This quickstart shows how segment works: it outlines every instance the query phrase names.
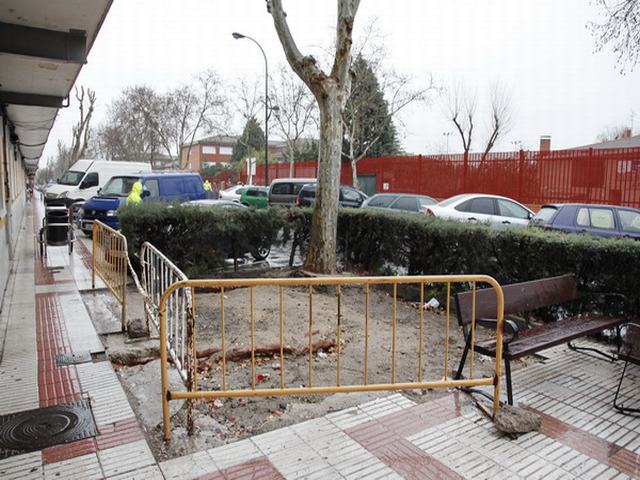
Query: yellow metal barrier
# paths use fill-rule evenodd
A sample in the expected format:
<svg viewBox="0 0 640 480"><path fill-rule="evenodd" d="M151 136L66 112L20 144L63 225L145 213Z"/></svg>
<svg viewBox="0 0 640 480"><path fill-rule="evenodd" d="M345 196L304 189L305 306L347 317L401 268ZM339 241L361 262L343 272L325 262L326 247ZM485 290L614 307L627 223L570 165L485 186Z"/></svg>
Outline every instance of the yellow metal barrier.
<svg viewBox="0 0 640 480"><path fill-rule="evenodd" d="M101 222L97 220L93 222L92 244L92 288L95 289L96 275L100 277L116 299L121 305L121 317L122 331L126 331L126 296L128 255L126 238L120 233Z"/></svg>
<svg viewBox="0 0 640 480"><path fill-rule="evenodd" d="M496 280L487 275L436 275L430 276L375 277L272 278L268 279L183 280L172 284L164 292L159 303L160 323L160 343L164 438L169 440L171 436L169 400L181 400L213 399L224 397L259 397L289 395L322 394L440 388L486 386L493 385L493 415L499 407L499 380L501 373L503 316L504 302L502 289ZM456 380L449 377L449 336L451 284L468 283L474 291L479 283L487 284L495 290L497 302L495 339L498 343L492 377L475 377L473 342L472 341L469 378ZM195 323L192 317L196 304L195 292L197 288L219 292L222 383L220 390L198 391L198 367L195 345ZM248 342L250 346L251 376L250 388L234 389L228 384L225 336L225 292L237 288L249 288L249 323ZM279 298L274 300L271 306L279 308L273 322L279 333L279 352L276 356L280 362L280 377L279 388L257 388L254 293L256 287L279 287ZM287 387L285 382L284 289L288 288L305 288L308 296L308 317L306 321L308 340L307 386ZM336 339L335 346L336 364L335 385L313 386L313 346L314 318L313 301L314 287L335 287L337 311ZM364 290L364 348L362 366L363 381L358 384L343 385L341 374L341 351L342 289L347 286L360 287ZM371 285L392 285L392 314L389 320L391 332L390 352L391 378L389 383L369 383L370 289ZM417 381L396 382L397 332L397 307L398 285L416 284L420 290L420 301L416 317L419 321L417 371ZM445 313L444 367L434 380L424 380L425 284L446 284L447 299ZM193 310L184 309L180 315L190 317L184 322L190 327L185 329L188 357L181 367L188 369L190 381L186 391L168 390L168 354L169 336L176 336L168 331L167 315L172 316L172 300L182 289L193 293ZM471 328L475 338L475 316ZM475 295L473 295L473 308L475 313ZM357 366L351 366L351 372Z"/></svg>

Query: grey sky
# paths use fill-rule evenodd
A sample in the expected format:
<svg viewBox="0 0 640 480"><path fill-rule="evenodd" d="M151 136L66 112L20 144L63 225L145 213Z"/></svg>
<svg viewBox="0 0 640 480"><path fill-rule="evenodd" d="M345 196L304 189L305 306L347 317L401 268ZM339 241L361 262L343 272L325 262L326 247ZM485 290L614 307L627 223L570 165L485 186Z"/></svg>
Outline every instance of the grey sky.
<svg viewBox="0 0 640 480"><path fill-rule="evenodd" d="M430 73L444 86L454 79L461 79L469 89L476 91L481 115L493 81L500 81L512 90L515 128L496 146L496 150L513 150L513 141L521 141L525 148L537 149L539 135L552 135L552 148L557 149L592 143L604 127L622 124L630 126L635 111L634 130L640 125L640 68L623 76L616 69L614 54L608 51L594 53L594 41L585 24L598 17L595 7L585 0L395 0L362 0L356 21L355 38L363 26L375 19L388 51L389 62L396 70L413 76L416 84L425 84ZM103 120L108 103L126 86L143 83L163 90L189 80L192 75L211 67L228 81L241 77L261 78L264 74L263 60L257 47L247 40L233 40L231 32L238 31L259 40L267 54L272 72L286 60L263 0L115 0L77 83L96 90L98 101L94 126ZM334 32L336 1L284 0L290 25L299 47L305 53L320 53L322 46L329 44ZM402 146L411 153L430 153L443 148L445 131L453 131L437 103L412 107L403 113ZM58 138L69 142L71 127L78 115L74 102L71 107L60 112L42 158L53 155ZM461 152L461 141L454 134L450 138L450 152ZM479 137L474 149L481 148Z"/></svg>

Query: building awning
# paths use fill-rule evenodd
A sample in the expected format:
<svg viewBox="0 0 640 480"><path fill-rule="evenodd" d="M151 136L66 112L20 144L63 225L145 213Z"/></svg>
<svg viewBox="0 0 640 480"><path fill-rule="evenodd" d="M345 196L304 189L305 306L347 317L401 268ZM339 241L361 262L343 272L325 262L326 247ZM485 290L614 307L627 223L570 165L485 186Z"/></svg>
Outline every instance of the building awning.
<svg viewBox="0 0 640 480"><path fill-rule="evenodd" d="M16 141L27 168L31 173L35 171L59 109L68 106L68 97L106 16L113 0L60 0L45 2L38 0L3 0L0 9L0 103L5 109L12 131L11 139Z"/></svg>

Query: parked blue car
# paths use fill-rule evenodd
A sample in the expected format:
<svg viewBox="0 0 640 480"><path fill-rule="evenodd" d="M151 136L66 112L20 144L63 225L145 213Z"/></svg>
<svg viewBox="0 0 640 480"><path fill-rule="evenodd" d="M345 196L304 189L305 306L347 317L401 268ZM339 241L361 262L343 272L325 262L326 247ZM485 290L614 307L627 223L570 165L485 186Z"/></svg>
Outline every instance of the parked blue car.
<svg viewBox="0 0 640 480"><path fill-rule="evenodd" d="M119 229L119 222L117 216L117 211L124 203L134 183L139 180L143 186L143 201L177 201L182 202L207 198L200 175L196 173L152 173L154 174L115 176L99 191L99 195L90 198L83 206L79 213L79 227L87 235L91 235L93 221L98 220L115 229Z"/></svg>
<svg viewBox="0 0 640 480"><path fill-rule="evenodd" d="M607 205L585 204L549 204L543 206L530 222L532 226L572 233L586 233L602 237L617 238L629 238L640 240L640 210L627 207Z"/></svg>

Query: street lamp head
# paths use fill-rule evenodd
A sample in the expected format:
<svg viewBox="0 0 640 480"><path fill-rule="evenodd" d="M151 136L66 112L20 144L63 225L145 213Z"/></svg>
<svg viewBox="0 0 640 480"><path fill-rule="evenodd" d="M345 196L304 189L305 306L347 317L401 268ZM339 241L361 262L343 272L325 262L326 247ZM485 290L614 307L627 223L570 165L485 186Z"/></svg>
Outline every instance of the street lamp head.
<svg viewBox="0 0 640 480"><path fill-rule="evenodd" d="M233 32L232 35L234 39L240 39L245 38L245 35L242 34L237 32Z"/></svg>

